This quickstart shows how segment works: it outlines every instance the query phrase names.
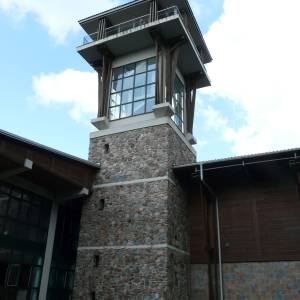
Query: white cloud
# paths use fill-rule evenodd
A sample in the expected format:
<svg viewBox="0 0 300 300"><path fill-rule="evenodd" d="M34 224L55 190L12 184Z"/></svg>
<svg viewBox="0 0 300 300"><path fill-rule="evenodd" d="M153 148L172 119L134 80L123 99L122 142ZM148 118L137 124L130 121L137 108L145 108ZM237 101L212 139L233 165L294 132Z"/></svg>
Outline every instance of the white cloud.
<svg viewBox="0 0 300 300"><path fill-rule="evenodd" d="M122 2L119 0L87 0L83 1L65 0L0 0L0 8L6 12L17 18L23 17L30 13L35 15L40 23L46 27L50 35L52 36L60 43L64 42L68 34L73 32L77 32L80 28L76 20L78 20L118 5Z"/></svg>
<svg viewBox="0 0 300 300"><path fill-rule="evenodd" d="M94 72L84 72L68 69L60 73L42 74L33 78L33 86L36 100L44 105L66 104L70 106L70 116L77 121L86 121L91 114L94 116L97 111L97 74Z"/></svg>
<svg viewBox="0 0 300 300"><path fill-rule="evenodd" d="M204 125L207 129L211 129L217 131L224 131L226 130L228 125L228 120L221 114L222 113L211 106L209 105L205 107L204 107L202 111L202 115L204 116Z"/></svg>
<svg viewBox="0 0 300 300"><path fill-rule="evenodd" d="M220 97L228 99L238 106L242 108L245 114L244 124L237 129L232 129L228 125L219 129L227 142L231 142L233 151L238 154L266 151L291 147L300 146L299 116L300 104L299 72L300 68L300 42L299 37L300 19L298 15L300 8L300 0L224 0L224 12L220 19L212 25L206 36L206 41L215 61L208 66L208 71L212 80L212 88L204 89L201 93L212 95L214 99ZM228 120L233 116L227 116Z"/></svg>

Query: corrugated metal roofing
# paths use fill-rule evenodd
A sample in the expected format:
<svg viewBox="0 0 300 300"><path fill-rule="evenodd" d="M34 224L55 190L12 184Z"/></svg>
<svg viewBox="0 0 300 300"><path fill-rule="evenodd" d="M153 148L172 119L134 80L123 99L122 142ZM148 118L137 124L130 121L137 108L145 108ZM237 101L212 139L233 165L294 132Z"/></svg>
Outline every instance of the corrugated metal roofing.
<svg viewBox="0 0 300 300"><path fill-rule="evenodd" d="M253 159L271 155L274 155L279 154L277 155L284 154L289 152L293 152L300 151L300 148L289 148L291 149L280 150L276 150L268 152L264 152L260 153L250 154L238 156L234 156L225 158L215 159L211 160L201 161L199 163L204 165L206 164L219 163L224 162L228 162L236 160Z"/></svg>

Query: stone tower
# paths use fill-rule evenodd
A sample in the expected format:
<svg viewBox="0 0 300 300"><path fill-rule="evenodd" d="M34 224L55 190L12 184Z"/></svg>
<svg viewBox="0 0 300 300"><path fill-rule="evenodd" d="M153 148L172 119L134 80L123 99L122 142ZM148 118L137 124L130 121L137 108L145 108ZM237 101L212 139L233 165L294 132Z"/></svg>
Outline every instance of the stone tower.
<svg viewBox="0 0 300 300"><path fill-rule="evenodd" d="M88 34L78 51L82 56L98 73L99 92L98 97L98 117L91 122L98 130L91 134L89 159L102 165L95 183L93 195L83 206L74 291L74 299L91 300L100 299L189 299L190 287L189 234L186 197L173 175L172 169L173 165L183 165L196 161L195 152L192 146L195 142L192 132L196 90L210 84L204 65L212 60L187 0L175 0L161 1L137 0L83 20L79 23Z"/></svg>

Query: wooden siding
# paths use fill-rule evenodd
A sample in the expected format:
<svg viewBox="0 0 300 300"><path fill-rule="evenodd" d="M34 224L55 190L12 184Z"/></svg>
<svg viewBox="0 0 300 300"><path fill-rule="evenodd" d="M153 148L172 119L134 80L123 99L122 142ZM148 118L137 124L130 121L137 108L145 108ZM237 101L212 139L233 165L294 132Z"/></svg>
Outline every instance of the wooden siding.
<svg viewBox="0 0 300 300"><path fill-rule="evenodd" d="M220 219L223 262L273 261L279 261L300 260L300 200L298 194L297 187L293 180L282 182L264 180L258 184L254 182L242 183L237 181L236 185L230 185L222 184L222 187L218 186L217 193L220 203ZM203 213L199 193L190 200L191 246L192 263L203 263L207 262L207 257L205 247L205 230L203 222Z"/></svg>

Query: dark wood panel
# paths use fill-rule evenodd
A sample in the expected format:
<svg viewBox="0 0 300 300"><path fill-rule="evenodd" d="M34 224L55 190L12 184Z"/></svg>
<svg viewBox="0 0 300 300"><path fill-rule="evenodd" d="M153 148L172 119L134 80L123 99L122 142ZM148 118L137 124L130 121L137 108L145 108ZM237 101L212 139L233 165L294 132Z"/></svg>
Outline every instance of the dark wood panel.
<svg viewBox="0 0 300 300"><path fill-rule="evenodd" d="M189 204L190 231L191 255L191 263L196 264L207 263L208 259L206 248L206 231L205 226L203 208L204 210L202 199L201 201L200 190L191 193Z"/></svg>
<svg viewBox="0 0 300 300"><path fill-rule="evenodd" d="M223 261L226 262L300 260L300 201L295 182L286 182L276 183L267 181L260 184L250 182L247 184L228 187L218 191L220 203L220 214L221 238ZM190 204L191 244L191 249L192 263L205 263L207 260L205 234L205 227L203 223L203 208L200 202L200 196L194 196Z"/></svg>

